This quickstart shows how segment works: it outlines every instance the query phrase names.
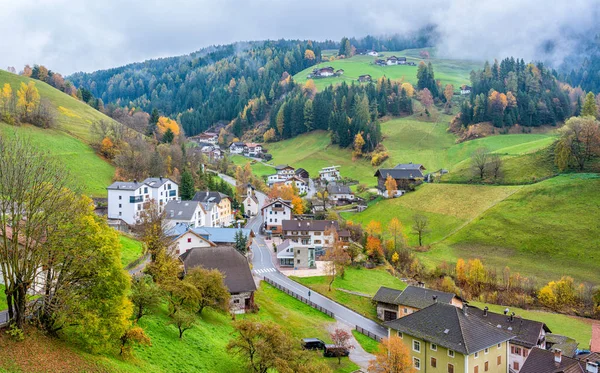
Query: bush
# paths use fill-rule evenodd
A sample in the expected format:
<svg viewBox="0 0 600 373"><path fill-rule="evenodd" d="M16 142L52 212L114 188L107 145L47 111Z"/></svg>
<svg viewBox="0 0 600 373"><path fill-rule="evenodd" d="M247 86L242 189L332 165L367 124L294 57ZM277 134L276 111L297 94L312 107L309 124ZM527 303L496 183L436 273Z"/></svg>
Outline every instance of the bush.
<svg viewBox="0 0 600 373"><path fill-rule="evenodd" d="M389 154L384 151L380 151L382 152L374 152L371 157L371 162L372 166L378 166L383 163L383 162L389 158Z"/></svg>

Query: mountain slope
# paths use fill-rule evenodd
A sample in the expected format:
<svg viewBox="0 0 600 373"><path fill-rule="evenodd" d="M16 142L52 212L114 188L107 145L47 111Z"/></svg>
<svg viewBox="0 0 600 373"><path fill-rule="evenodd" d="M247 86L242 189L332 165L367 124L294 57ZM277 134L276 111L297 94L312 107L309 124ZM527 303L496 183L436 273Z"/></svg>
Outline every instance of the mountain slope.
<svg viewBox="0 0 600 373"><path fill-rule="evenodd" d="M19 126L12 126L0 121L0 134L7 137L18 136L26 138L39 149L59 158L66 168L70 170L76 182L75 187L81 188L82 192L93 197L100 197L106 195L105 187L111 183L115 170L114 166L97 155L90 145L92 138L90 131L91 124L98 120L104 120L116 123L110 118L87 105L43 82L5 72L0 70L0 87L6 83L10 84L15 92L22 82L26 84L30 81L34 81L42 99L47 99L51 104L57 124L55 129L44 129L26 124Z"/></svg>

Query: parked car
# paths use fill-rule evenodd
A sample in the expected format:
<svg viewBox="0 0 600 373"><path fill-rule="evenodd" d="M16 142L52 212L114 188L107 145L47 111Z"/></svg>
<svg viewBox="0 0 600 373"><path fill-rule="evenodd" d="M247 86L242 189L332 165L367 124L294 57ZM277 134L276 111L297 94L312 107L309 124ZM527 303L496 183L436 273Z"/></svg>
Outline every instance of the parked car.
<svg viewBox="0 0 600 373"><path fill-rule="evenodd" d="M341 356L344 357L349 356L350 352L348 348L331 344L327 344L329 345L325 345L323 355L326 357L337 357Z"/></svg>
<svg viewBox="0 0 600 373"><path fill-rule="evenodd" d="M302 340L302 348L308 350L322 350L325 348L325 344L322 340L315 338L306 338Z"/></svg>

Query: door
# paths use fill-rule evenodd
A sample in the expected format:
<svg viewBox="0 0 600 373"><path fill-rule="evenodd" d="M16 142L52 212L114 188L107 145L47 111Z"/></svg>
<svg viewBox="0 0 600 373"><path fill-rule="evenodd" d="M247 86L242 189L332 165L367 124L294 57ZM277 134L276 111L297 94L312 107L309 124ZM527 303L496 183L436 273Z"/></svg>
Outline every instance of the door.
<svg viewBox="0 0 600 373"><path fill-rule="evenodd" d="M392 321L397 319L397 312L384 310L384 321Z"/></svg>

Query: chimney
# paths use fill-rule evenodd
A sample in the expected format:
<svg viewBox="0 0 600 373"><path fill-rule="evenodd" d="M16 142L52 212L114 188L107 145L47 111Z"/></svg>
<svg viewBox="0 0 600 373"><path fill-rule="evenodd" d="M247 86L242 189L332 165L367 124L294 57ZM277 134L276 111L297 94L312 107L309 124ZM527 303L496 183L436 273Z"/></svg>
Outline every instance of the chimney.
<svg viewBox="0 0 600 373"><path fill-rule="evenodd" d="M162 181L163 180L163 176L161 176L158 178Z"/></svg>
<svg viewBox="0 0 600 373"><path fill-rule="evenodd" d="M562 359L562 353L561 349L555 349L554 352L554 360L557 364L561 363Z"/></svg>
<svg viewBox="0 0 600 373"><path fill-rule="evenodd" d="M512 312L510 316L510 320L511 322L514 321L515 312Z"/></svg>
<svg viewBox="0 0 600 373"><path fill-rule="evenodd" d="M504 311L504 315L507 315L509 311L509 308L506 308Z"/></svg>
<svg viewBox="0 0 600 373"><path fill-rule="evenodd" d="M483 316L487 316L487 314L489 309L486 305L486 307L484 307L483 314Z"/></svg>
<svg viewBox="0 0 600 373"><path fill-rule="evenodd" d="M437 303L437 300L438 296L436 295L434 295L432 296L434 303Z"/></svg>
<svg viewBox="0 0 600 373"><path fill-rule="evenodd" d="M467 304L463 304L463 313L465 316L468 315L468 306Z"/></svg>
<svg viewBox="0 0 600 373"><path fill-rule="evenodd" d="M589 373L599 373L599 366L597 362L590 362L589 359L586 359L586 372Z"/></svg>

